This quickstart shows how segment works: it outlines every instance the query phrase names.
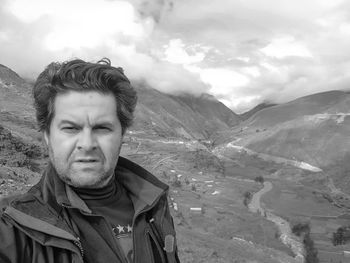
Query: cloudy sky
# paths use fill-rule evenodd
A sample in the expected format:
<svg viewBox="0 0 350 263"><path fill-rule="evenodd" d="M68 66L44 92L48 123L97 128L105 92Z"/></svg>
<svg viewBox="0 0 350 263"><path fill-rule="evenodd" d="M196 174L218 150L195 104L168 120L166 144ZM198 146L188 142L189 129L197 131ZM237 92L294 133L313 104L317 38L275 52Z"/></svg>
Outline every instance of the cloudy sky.
<svg viewBox="0 0 350 263"><path fill-rule="evenodd" d="M153 87L165 92L189 92L195 94L208 93L213 95L237 113L247 110L264 101L283 103L301 96L323 91L337 89L350 89L350 1L343 0L172 0L0 0L0 63L9 67L24 77L35 78L51 61L62 61L76 57L93 62L103 57L110 57L114 66L122 66L131 79L145 81Z"/></svg>

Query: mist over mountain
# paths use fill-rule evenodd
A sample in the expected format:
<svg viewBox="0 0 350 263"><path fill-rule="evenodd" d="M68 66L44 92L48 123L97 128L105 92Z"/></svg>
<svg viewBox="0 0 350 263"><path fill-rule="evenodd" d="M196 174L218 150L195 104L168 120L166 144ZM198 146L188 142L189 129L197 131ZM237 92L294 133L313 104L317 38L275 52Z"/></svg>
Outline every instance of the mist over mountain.
<svg viewBox="0 0 350 263"><path fill-rule="evenodd" d="M136 110L135 125L131 128L142 131L147 130L164 137L180 137L190 139L209 139L211 135L219 130L225 130L238 124L240 120L238 116L223 104L211 96L204 94L198 97L189 94L179 95L170 95L151 88L138 86L137 89L139 101Z"/></svg>

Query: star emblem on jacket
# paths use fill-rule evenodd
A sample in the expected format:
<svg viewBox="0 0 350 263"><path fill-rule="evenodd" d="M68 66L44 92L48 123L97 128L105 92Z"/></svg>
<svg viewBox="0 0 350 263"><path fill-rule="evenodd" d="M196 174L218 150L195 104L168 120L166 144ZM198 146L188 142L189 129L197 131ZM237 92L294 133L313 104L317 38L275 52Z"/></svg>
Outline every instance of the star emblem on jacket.
<svg viewBox="0 0 350 263"><path fill-rule="evenodd" d="M119 225L118 223L118 226L114 226L113 229L113 230L116 235L125 234L130 234L132 232L132 228L129 224L125 226Z"/></svg>
<svg viewBox="0 0 350 263"><path fill-rule="evenodd" d="M119 225L117 227L119 234L124 233L124 227Z"/></svg>

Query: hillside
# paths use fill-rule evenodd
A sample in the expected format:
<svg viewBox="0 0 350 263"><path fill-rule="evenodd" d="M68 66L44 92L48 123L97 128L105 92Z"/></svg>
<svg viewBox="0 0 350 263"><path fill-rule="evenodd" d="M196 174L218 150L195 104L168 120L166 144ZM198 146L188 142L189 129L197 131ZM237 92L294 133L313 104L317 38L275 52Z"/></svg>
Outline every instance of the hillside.
<svg viewBox="0 0 350 263"><path fill-rule="evenodd" d="M271 107L277 105L277 104L276 104L263 103L259 104L250 110L239 115L241 119L243 121L248 119L256 113L266 108Z"/></svg>
<svg viewBox="0 0 350 263"><path fill-rule="evenodd" d="M219 101L214 98L207 95L203 95L199 97L195 97L192 95L182 95L178 96L165 94L151 88L138 86L137 89L139 100L136 109L135 125L131 129L143 132L152 133L164 137L177 137L189 139L209 139L212 134L220 130L226 130L240 122L239 117Z"/></svg>
<svg viewBox="0 0 350 263"><path fill-rule="evenodd" d="M24 80L15 72L9 68L1 64L0 65L0 77L1 83L2 83L8 86L11 85L21 85L25 83L25 80Z"/></svg>
<svg viewBox="0 0 350 263"><path fill-rule="evenodd" d="M244 122L238 127L230 132L228 136L230 141L236 141L235 144L246 147L257 152L286 158L306 162L318 167L325 167L343 158L350 150L350 94L340 91L330 91L303 97L285 104L275 106L263 109Z"/></svg>

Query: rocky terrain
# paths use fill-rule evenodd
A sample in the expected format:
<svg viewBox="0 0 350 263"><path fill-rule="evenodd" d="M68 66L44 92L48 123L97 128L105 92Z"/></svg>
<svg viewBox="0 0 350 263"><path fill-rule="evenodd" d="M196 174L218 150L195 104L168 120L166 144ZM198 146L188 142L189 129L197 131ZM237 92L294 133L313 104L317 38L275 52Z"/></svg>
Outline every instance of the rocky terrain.
<svg viewBox="0 0 350 263"><path fill-rule="evenodd" d="M168 95L138 84L139 103L137 107L135 124L125 135L121 154L145 167L170 186L169 201L177 232L180 257L182 262L234 262L238 263L277 262L303 262L308 253L301 249L303 241L291 233L290 228L296 223L308 221L311 225L311 234L318 252L320 262L329 262L334 259L344 261L343 251L349 249L345 246L333 247L330 239L333 231L344 223L340 217L348 213L349 201L348 195L349 173L349 130L350 94L338 91L308 96L286 104L260 107L244 117L238 116L208 94L197 97L184 94L178 95ZM37 132L31 98L31 85L5 66L0 66L0 196L26 191L40 178L40 174L47 161L47 155L41 134ZM327 221L323 232L319 232L325 215L333 217ZM267 191L260 179L274 186Z"/></svg>

